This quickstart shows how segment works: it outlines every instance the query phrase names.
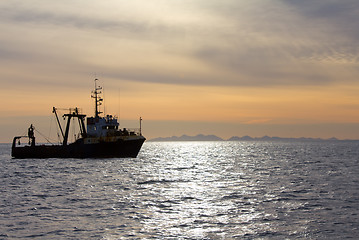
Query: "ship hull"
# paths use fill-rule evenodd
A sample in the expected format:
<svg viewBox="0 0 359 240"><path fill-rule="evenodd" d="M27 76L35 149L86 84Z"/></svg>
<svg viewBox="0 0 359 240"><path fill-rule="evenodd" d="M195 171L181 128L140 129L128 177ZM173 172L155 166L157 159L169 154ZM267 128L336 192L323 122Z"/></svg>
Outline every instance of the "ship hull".
<svg viewBox="0 0 359 240"><path fill-rule="evenodd" d="M146 138L142 137L140 138L123 140L123 138L113 142L101 142L89 144L85 144L83 139L80 139L73 143L66 145L41 145L27 146L17 147L13 143L12 150L12 157L17 158L136 158Z"/></svg>

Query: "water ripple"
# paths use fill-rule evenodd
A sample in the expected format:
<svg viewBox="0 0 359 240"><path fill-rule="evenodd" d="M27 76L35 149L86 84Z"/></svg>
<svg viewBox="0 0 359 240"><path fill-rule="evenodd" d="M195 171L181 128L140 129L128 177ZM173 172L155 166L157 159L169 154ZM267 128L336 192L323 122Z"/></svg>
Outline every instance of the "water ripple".
<svg viewBox="0 0 359 240"><path fill-rule="evenodd" d="M51 239L250 239L321 239L355 238L359 233L358 216L359 184L359 142L175 142L171 143L146 143L137 159L35 159L19 160L9 158L9 144L1 144L0 203L0 239L26 238Z"/></svg>

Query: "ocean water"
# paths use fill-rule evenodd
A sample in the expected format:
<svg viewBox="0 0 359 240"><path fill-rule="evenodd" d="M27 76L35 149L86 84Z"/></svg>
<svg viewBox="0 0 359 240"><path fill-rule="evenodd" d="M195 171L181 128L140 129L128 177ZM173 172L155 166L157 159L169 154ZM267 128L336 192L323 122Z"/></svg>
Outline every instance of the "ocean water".
<svg viewBox="0 0 359 240"><path fill-rule="evenodd" d="M0 239L190 239L342 239L359 237L359 141L338 141L314 142L170 142L164 143L146 142L137 159L34 159L20 160L10 158L10 144L0 144Z"/></svg>

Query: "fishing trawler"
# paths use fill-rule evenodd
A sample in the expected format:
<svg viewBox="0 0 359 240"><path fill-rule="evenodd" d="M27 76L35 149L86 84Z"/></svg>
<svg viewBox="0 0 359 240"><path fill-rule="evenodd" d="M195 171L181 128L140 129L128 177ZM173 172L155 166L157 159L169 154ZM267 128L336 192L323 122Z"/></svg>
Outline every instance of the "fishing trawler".
<svg viewBox="0 0 359 240"><path fill-rule="evenodd" d="M66 127L64 132L60 123L57 112L57 108L53 107L53 112L55 115L62 139L62 143L54 145L39 145L35 143L34 128L32 124L29 127L27 136L15 136L12 143L12 157L15 158L125 158L129 157L136 158L146 138L142 136L141 125L142 118L140 118L140 129L120 129L118 119L111 115L101 116L100 106L102 101L101 94L102 87L97 86L98 79L95 79L95 88L92 92L91 96L95 101L95 115L91 117L81 114L79 108L69 109L69 113L63 115L63 119L67 119ZM68 143L71 119L77 119L80 131L78 139L71 143ZM20 145L20 138L27 138L29 143L24 146ZM85 128L85 117L87 126Z"/></svg>

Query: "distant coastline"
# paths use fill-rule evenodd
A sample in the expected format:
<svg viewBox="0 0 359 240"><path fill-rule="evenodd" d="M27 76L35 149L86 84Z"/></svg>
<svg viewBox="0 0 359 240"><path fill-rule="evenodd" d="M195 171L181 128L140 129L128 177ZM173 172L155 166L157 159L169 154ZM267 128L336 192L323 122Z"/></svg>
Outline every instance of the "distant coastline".
<svg viewBox="0 0 359 240"><path fill-rule="evenodd" d="M207 135L199 134L195 136L190 136L186 135L178 136L164 137L154 138L147 141L154 142L179 141L359 141L357 140L344 140L338 139L334 137L328 139L316 138L307 138L303 137L299 138L294 138L272 137L268 136L258 137L242 136L243 137L234 136L228 139L224 139L219 137L215 135Z"/></svg>

